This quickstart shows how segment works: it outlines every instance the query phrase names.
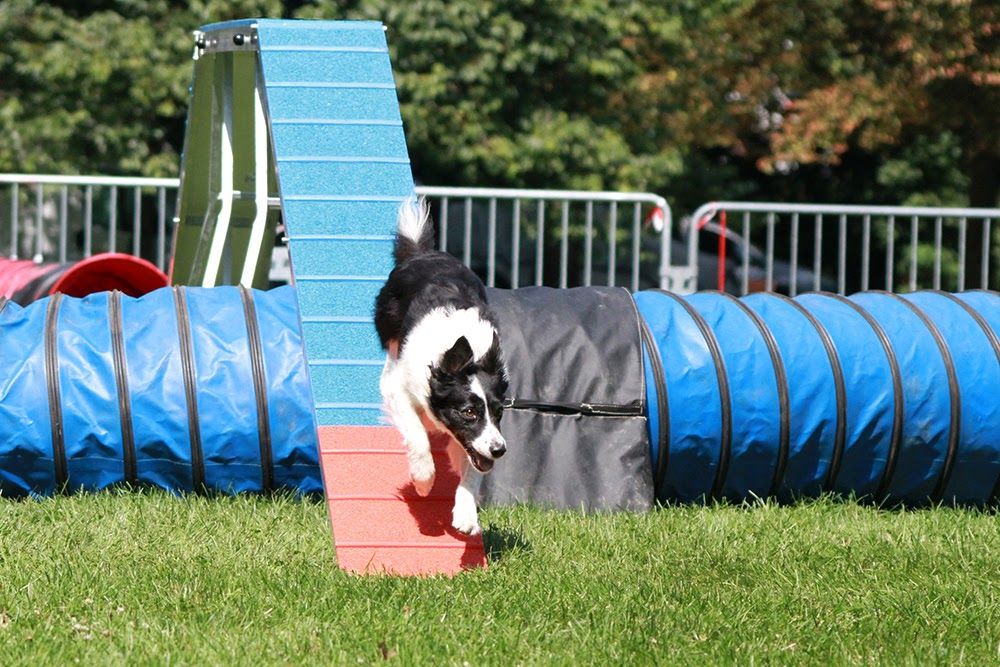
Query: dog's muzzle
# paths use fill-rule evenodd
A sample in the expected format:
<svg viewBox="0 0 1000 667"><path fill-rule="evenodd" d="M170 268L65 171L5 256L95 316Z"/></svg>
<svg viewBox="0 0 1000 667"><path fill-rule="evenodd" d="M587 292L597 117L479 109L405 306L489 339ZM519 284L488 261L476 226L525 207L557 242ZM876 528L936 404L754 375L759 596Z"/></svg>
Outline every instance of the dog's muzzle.
<svg viewBox="0 0 1000 667"><path fill-rule="evenodd" d="M490 472L496 460L506 454L506 443L502 440L491 442L488 448L489 454L488 456L481 453L475 448L471 446L465 448L469 459L475 469L482 473Z"/></svg>

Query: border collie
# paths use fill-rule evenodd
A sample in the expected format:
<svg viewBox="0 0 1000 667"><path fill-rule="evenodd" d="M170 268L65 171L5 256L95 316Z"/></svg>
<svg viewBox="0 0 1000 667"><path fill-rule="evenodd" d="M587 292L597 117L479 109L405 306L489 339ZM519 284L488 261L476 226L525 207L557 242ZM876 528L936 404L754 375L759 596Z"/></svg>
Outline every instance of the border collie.
<svg viewBox="0 0 1000 667"><path fill-rule="evenodd" d="M385 413L402 435L407 448L411 480L419 496L429 495L436 477L427 432L443 432L450 435L449 457L461 480L455 494L452 527L469 535L480 534L475 497L467 481L468 464L485 474L506 451L506 443L498 428L508 382L495 321L488 307L484 285L474 273L451 255L433 250L433 230L425 201L409 198L400 208L394 252L395 266L375 302L375 325L387 358L380 381Z"/></svg>

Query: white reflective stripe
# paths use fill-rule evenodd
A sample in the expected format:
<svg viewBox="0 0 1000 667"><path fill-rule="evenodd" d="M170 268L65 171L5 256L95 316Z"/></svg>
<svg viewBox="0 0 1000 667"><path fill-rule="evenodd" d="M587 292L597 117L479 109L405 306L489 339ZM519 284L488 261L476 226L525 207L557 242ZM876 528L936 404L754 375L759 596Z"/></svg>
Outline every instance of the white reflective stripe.
<svg viewBox="0 0 1000 667"><path fill-rule="evenodd" d="M233 150L232 141L233 121L232 98L232 68L231 63L223 67L222 98L222 113L220 147L220 185L218 196L220 207L214 229L202 283L203 288L216 286L224 249L226 245L231 217L234 193L233 182Z"/></svg>
<svg viewBox="0 0 1000 667"><path fill-rule="evenodd" d="M37 263L41 263L43 259L44 227L44 219L43 215L44 209L44 196L42 184L36 184L36 209L35 250L33 260Z"/></svg>
<svg viewBox="0 0 1000 667"><path fill-rule="evenodd" d="M252 225L249 243L240 281L243 286L252 287L254 278L264 239L268 210L268 133L262 98L261 73L258 67L256 73L254 95L254 168L255 178L254 189L255 215Z"/></svg>

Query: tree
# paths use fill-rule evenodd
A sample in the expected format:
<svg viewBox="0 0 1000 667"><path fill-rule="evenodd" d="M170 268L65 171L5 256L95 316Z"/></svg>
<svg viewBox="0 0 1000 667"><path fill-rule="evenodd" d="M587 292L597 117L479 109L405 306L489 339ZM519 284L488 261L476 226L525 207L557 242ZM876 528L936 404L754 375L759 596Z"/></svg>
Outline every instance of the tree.
<svg viewBox="0 0 1000 667"><path fill-rule="evenodd" d="M993 0L803 0L794 4L775 0L751 0L709 22L685 60L680 90L663 91L670 124L683 128L685 142L720 148L762 177L772 176L766 186L771 196L782 191L782 181L795 187L813 183L806 196L815 201L819 193L837 192L837 199L899 203L906 193L890 188L901 181L921 182L925 190L917 196L942 204L995 207L1000 199L1000 128L996 111L1000 106L1000 5ZM940 176L902 178L901 164L932 144L957 146L957 153L939 152L950 161ZM978 277L981 234L970 233L968 278ZM964 193L954 187L956 180L964 180ZM956 167L965 178L955 179ZM849 186L837 189L838 179Z"/></svg>
<svg viewBox="0 0 1000 667"><path fill-rule="evenodd" d="M904 143L916 135L951 131L959 138L970 179L969 196L973 205L996 205L1000 191L976 183L996 170L972 171L974 162L1000 159L1000 125L995 121L1000 95L1000 4L979 0L864 0L806 0L794 4L772 0L756 0L718 17L695 43L696 50L688 54L684 89L689 91L682 120L690 139L706 138L752 160L762 172L784 172L808 164L838 165L849 150L880 151Z"/></svg>
<svg viewBox="0 0 1000 667"><path fill-rule="evenodd" d="M776 0L582 0L573 4L551 0L416 0L86 0L6 0L0 22L0 169L14 171L94 172L163 175L177 173L190 77L191 30L206 22L248 16L379 19L386 22L415 175L424 182L518 186L647 189L666 193L683 208L716 196L898 202L899 182L932 191L941 203L995 205L1000 187L1000 131L995 109L1000 105L1000 5L986 0L802 0L793 4ZM958 146L938 155L954 161L937 180L933 172L915 180L898 168L914 155L914 145ZM967 179L958 202L954 169Z"/></svg>
<svg viewBox="0 0 1000 667"><path fill-rule="evenodd" d="M415 175L426 182L474 185L594 188L652 188L682 168L678 146L657 144L646 136L649 125L642 122L644 57L639 48L648 43L647 35L656 32L659 45L677 44L682 36L679 23L665 10L632 0L585 0L569 3L553 0L524 0L471 2L363 0L349 9L336 2L320 0L299 11L298 16L370 18L382 20L389 28L389 42Z"/></svg>
<svg viewBox="0 0 1000 667"><path fill-rule="evenodd" d="M285 10L280 0L201 0L193 2L174 0L125 0L44 2L37 0L6 0L0 13L0 137L0 171L173 175L178 172L191 71L192 30L207 22L256 15L281 16Z"/></svg>

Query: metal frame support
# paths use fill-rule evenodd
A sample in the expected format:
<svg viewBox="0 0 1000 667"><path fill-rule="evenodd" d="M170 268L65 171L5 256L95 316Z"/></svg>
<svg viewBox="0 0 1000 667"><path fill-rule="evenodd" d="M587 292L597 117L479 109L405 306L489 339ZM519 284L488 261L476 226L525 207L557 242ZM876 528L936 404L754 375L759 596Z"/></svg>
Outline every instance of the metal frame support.
<svg viewBox="0 0 1000 667"><path fill-rule="evenodd" d="M266 90L260 58L256 24L225 24L195 33L194 74L180 183L178 226L175 235L172 283L209 287L221 284L267 287L267 266L281 203L279 197L268 192L277 185L267 110Z"/></svg>

